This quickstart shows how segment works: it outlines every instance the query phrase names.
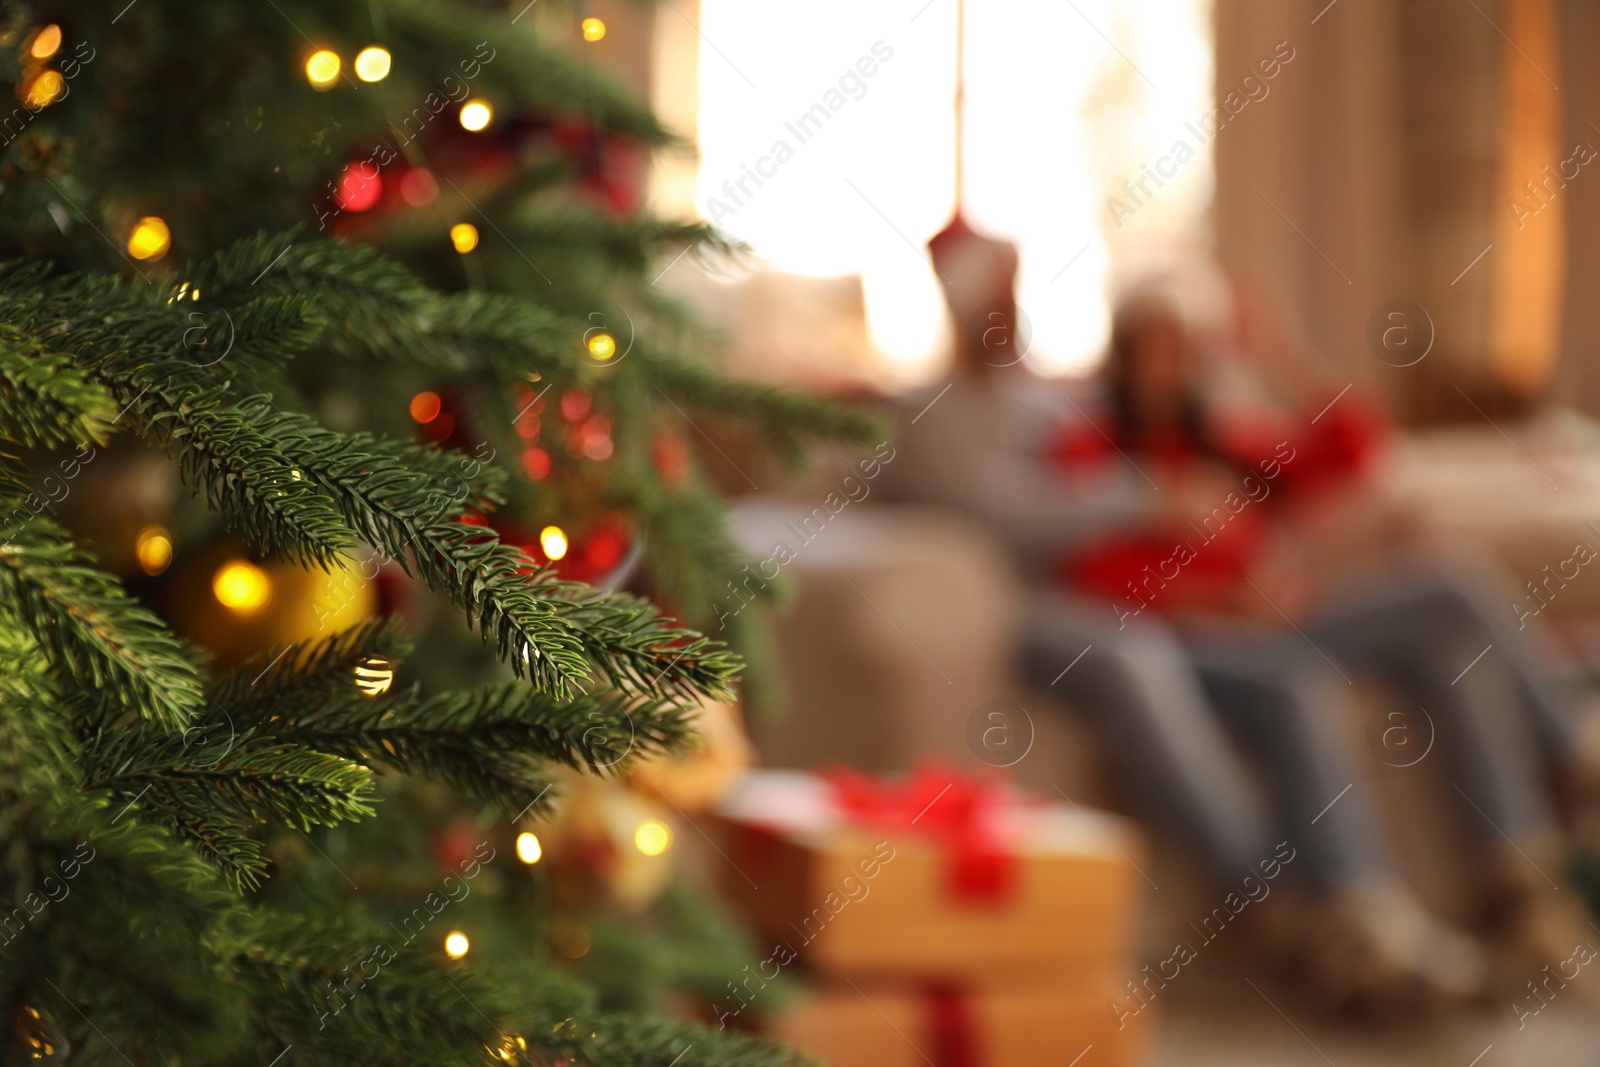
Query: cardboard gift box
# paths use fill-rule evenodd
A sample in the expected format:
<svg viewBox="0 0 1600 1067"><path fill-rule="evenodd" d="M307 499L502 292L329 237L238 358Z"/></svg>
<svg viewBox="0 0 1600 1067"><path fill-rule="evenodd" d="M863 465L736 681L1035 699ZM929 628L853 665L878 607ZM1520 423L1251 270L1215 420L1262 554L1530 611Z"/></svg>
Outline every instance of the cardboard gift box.
<svg viewBox="0 0 1600 1067"><path fill-rule="evenodd" d="M1120 1021L1108 995L1096 987L956 990L932 988L917 990L844 985L811 989L790 1008L769 1021L766 1032L833 1067L1129 1067L1142 1062L1154 1023L1151 1013Z"/></svg>
<svg viewBox="0 0 1600 1067"><path fill-rule="evenodd" d="M1131 955L1143 879L1138 869L1144 847L1130 824L1118 817L1026 796L958 772L924 768L903 784L881 783L856 775L763 771L750 774L716 809L724 837L723 888L766 935L813 973L858 978L970 983L1032 975L1056 981L1100 974Z"/></svg>

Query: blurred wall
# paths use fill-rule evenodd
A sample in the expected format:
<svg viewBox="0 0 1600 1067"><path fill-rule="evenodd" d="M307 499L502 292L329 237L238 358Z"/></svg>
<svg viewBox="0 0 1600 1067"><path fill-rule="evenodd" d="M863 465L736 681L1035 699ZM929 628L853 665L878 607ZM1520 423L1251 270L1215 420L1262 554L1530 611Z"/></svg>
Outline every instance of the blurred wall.
<svg viewBox="0 0 1600 1067"><path fill-rule="evenodd" d="M1600 398L1600 372L1586 365L1573 335L1591 330L1590 312L1564 300L1567 291L1581 292L1600 261L1574 230L1594 236L1600 169L1574 159L1600 145L1600 132L1581 118L1596 97L1591 59L1596 15L1590 0L1218 0L1216 17L1218 97L1261 57L1286 40L1297 54L1267 99L1257 102L1218 138L1215 220L1218 251L1230 271L1343 375L1384 392L1410 421L1480 417L1517 408L1561 385L1583 384L1586 396ZM1414 327L1434 340L1426 358L1410 367L1374 349L1368 326L1383 304L1411 300L1427 313Z"/></svg>

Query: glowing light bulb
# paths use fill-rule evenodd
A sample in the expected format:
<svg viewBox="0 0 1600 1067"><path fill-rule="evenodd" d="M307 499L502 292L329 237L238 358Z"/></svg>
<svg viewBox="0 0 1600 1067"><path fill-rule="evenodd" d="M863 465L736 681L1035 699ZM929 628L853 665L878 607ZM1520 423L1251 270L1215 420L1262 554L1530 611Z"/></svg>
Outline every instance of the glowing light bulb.
<svg viewBox="0 0 1600 1067"><path fill-rule="evenodd" d="M225 563L215 572L212 583L213 594L221 604L238 615L248 617L259 613L270 602L272 591L270 579L262 569L245 560L235 559Z"/></svg>
<svg viewBox="0 0 1600 1067"><path fill-rule="evenodd" d="M366 696L377 696L390 690L394 677L394 668L390 662L380 657L368 657L354 667L354 675L357 688Z"/></svg>
<svg viewBox="0 0 1600 1067"><path fill-rule="evenodd" d="M634 836L634 843L640 852L648 856L658 856L670 848L671 838L670 832L664 824L654 820L643 822L637 829Z"/></svg>
<svg viewBox="0 0 1600 1067"><path fill-rule="evenodd" d="M616 354L616 341L609 333L599 332L588 338L586 346L591 356L595 359L602 362L607 361Z"/></svg>
<svg viewBox="0 0 1600 1067"><path fill-rule="evenodd" d="M310 84L320 91L330 88L339 78L341 62L337 54L328 50L319 50L311 55L306 61L305 72Z"/></svg>
<svg viewBox="0 0 1600 1067"><path fill-rule="evenodd" d="M606 35L607 29L605 22L601 19L596 17L589 17L582 20L581 29L584 40L591 43L599 41Z"/></svg>
<svg viewBox="0 0 1600 1067"><path fill-rule="evenodd" d="M449 232L450 239L456 251L462 254L470 253L479 243L479 234L477 228L470 223L462 222L452 226Z"/></svg>
<svg viewBox="0 0 1600 1067"><path fill-rule="evenodd" d="M553 525L544 528L540 533L540 545L545 556L552 561L557 561L565 557L569 548L568 538L561 528Z"/></svg>
<svg viewBox="0 0 1600 1067"><path fill-rule="evenodd" d="M364 49L356 56L353 66L358 77L365 82L377 82L383 80L390 73L392 62L391 54L385 49L374 44Z"/></svg>
<svg viewBox="0 0 1600 1067"><path fill-rule="evenodd" d="M520 861L529 865L536 864L542 857L542 847L536 835L530 832L525 832L518 835L515 843L516 853Z"/></svg>
<svg viewBox="0 0 1600 1067"><path fill-rule="evenodd" d="M462 931L451 931L446 937L444 943L445 952L451 959L459 959L465 956L470 948L470 941Z"/></svg>
<svg viewBox="0 0 1600 1067"><path fill-rule="evenodd" d="M171 237L169 228L163 219L152 215L139 219L127 241L127 251L133 258L141 260L159 259L169 250Z"/></svg>
<svg viewBox="0 0 1600 1067"><path fill-rule="evenodd" d="M29 54L36 59L47 59L53 55L59 50L62 40L62 33L58 24L48 24L39 30L33 39L29 49Z"/></svg>
<svg viewBox="0 0 1600 1067"><path fill-rule="evenodd" d="M442 404L439 395L431 391L423 391L415 395L411 400L409 406L409 413L414 420L420 424L426 424L432 421L439 415Z"/></svg>
<svg viewBox="0 0 1600 1067"><path fill-rule="evenodd" d="M34 110L39 110L53 102L62 95L65 85L64 79L60 73L53 70L45 70L38 74L30 83L26 93L26 104Z"/></svg>
<svg viewBox="0 0 1600 1067"><path fill-rule="evenodd" d="M469 131L476 132L485 129L489 124L493 116L492 108L487 102L474 99L466 102L461 108L459 114L460 124Z"/></svg>
<svg viewBox="0 0 1600 1067"><path fill-rule="evenodd" d="M141 568L147 574L153 576L163 573L169 566L174 554L169 532L161 525L149 525L140 530L135 539L135 554Z"/></svg>

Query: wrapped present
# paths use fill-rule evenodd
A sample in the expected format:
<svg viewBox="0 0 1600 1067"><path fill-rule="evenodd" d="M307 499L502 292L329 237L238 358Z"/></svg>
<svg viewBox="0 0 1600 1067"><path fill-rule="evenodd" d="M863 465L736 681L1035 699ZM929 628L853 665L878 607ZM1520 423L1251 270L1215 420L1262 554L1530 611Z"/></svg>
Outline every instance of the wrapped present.
<svg viewBox="0 0 1600 1067"><path fill-rule="evenodd" d="M959 771L926 767L902 782L883 782L845 771L821 775L774 771L753 772L717 809L725 836L724 889L770 938L776 939L813 972L854 978L933 980L967 983L1030 973L1052 979L1101 973L1132 954L1135 919L1144 881L1135 866L1143 848L1131 826L1120 818L1034 798Z"/></svg>
<svg viewBox="0 0 1600 1067"><path fill-rule="evenodd" d="M895 988L844 985L811 989L788 1009L769 1020L768 1033L833 1067L1025 1067L1129 1067L1142 1061L1153 1025L1151 1015L1120 1021L1103 990L1090 987L987 988L964 991L951 987Z"/></svg>

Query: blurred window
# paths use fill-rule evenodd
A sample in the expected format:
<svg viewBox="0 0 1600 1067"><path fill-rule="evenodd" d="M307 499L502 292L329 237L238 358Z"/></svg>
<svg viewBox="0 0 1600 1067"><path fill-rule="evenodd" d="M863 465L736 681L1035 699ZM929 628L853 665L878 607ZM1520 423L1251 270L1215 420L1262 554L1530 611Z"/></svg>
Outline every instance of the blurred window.
<svg viewBox="0 0 1600 1067"><path fill-rule="evenodd" d="M755 248L776 269L813 275L862 274L874 342L902 370L932 367L944 332L939 282L924 258L923 244L949 219L954 201L954 106L956 10L954 0L897 0L893 4L816 0L799 7L742 0L702 0L699 14L697 211ZM1031 321L1041 370L1086 371L1098 357L1107 329L1106 289L1113 269L1157 246L1202 237L1212 185L1211 148L1193 133L1211 113L1213 79L1209 0L985 0L969 3L966 14L965 212L975 227L1020 244L1019 302ZM1183 140L1193 157L1165 163L1160 186L1147 174ZM663 21L687 20L690 8L660 11ZM1107 203L1113 194L1134 210L1129 214Z"/></svg>

